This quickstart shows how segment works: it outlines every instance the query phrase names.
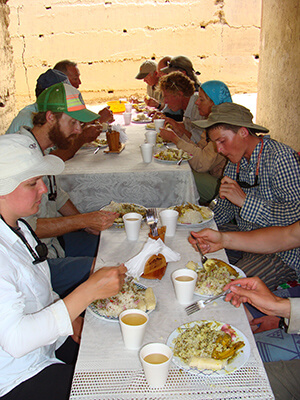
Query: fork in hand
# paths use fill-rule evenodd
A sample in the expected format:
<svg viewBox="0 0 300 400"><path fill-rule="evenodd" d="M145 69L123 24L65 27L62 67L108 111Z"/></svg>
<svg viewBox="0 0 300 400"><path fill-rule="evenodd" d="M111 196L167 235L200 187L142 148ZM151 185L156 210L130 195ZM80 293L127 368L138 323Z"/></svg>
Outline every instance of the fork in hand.
<svg viewBox="0 0 300 400"><path fill-rule="evenodd" d="M197 239L194 235L194 234L190 232L191 237L196 240L196 246L201 257L202 265L208 260L206 256L204 256L198 243Z"/></svg>
<svg viewBox="0 0 300 400"><path fill-rule="evenodd" d="M217 299L218 298L225 296L229 293L230 293L230 289L227 290L206 300L200 300L186 307L185 309L188 315L190 315L205 307L205 305Z"/></svg>

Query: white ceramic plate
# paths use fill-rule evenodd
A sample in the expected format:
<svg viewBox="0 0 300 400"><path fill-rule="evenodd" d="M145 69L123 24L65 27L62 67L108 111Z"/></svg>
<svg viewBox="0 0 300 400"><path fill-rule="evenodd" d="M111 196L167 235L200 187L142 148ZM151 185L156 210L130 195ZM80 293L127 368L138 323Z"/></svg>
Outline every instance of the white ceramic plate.
<svg viewBox="0 0 300 400"><path fill-rule="evenodd" d="M237 335L235 341L243 340L245 346L238 350L237 354L232 361L224 368L218 371L208 370L209 369L199 370L195 367L191 367L180 359L179 357L173 356L172 361L178 368L183 369L189 373L196 375L204 375L212 377L225 376L230 373L232 373L239 369L246 363L249 358L250 354L250 345L247 339L243 333L234 327L232 325L231 327ZM187 328L192 327L197 324L203 325L201 324L208 322L213 322L213 326L216 330L220 330L225 323L216 321L195 321L188 323L182 325L174 330L170 335L167 341L167 345L174 351L174 345L173 341L181 333L183 329Z"/></svg>
<svg viewBox="0 0 300 400"><path fill-rule="evenodd" d="M108 316L101 313L101 309L100 311L92 302L87 308L88 313L89 312L95 317L99 319L108 321L113 322L117 322L119 321L118 317L112 316ZM133 283L139 288L143 289L147 289L147 287L139 283L135 282ZM146 313L150 313L155 310L147 310Z"/></svg>
<svg viewBox="0 0 300 400"><path fill-rule="evenodd" d="M135 212L139 213L139 211L134 209L135 207L137 208L143 209L146 213L147 209L147 208L143 206L137 204L131 203L119 203L117 204L122 204L129 205L133 207L134 207L131 211L127 211L130 212ZM114 226L115 225L119 227L123 227L124 225L123 220L121 223L121 221L119 222L114 222ZM109 208L110 204L101 208L101 210L108 211L112 211Z"/></svg>
<svg viewBox="0 0 300 400"><path fill-rule="evenodd" d="M246 274L239 268L231 264L228 264L237 271L239 275L237 275L239 276L235 279L246 278ZM200 297L201 300L205 300L210 298L214 296L215 295L206 295L198 293L195 290L194 294Z"/></svg>
<svg viewBox="0 0 300 400"><path fill-rule="evenodd" d="M133 119L130 121L137 124L147 124L151 122L152 121L151 117L150 119L137 120ZM153 130L152 128L151 130Z"/></svg>
<svg viewBox="0 0 300 400"><path fill-rule="evenodd" d="M196 228L201 226L206 223L210 221L214 218L214 214L212 210L210 208L203 206L196 205L202 209L205 209L209 215L209 217L204 219L202 222L196 224L188 223L184 223L178 222L177 225L182 226L186 226L191 228L194 227ZM177 206L171 206L173 207L169 207L169 209L173 209ZM203 215L202 217L204 218Z"/></svg>
<svg viewBox="0 0 300 400"><path fill-rule="evenodd" d="M155 157L155 154L153 157L156 162L164 163L169 164L174 164L176 165L179 160L174 161L172 160L165 160ZM190 156L186 159L182 160L182 163L186 163L187 162L193 158L194 157Z"/></svg>

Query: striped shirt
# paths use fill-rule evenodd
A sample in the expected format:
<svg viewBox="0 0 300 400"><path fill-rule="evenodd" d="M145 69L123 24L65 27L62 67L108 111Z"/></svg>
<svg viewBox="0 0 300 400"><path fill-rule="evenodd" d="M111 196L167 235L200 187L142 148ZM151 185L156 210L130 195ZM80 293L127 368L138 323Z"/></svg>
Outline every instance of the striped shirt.
<svg viewBox="0 0 300 400"><path fill-rule="evenodd" d="M220 226L235 219L240 231L247 231L269 226L286 226L292 224L300 219L300 159L297 153L293 149L286 145L273 140L268 137L263 138L264 143L260 163L258 175L259 186L242 189L246 194L246 198L242 207L238 207L226 199L218 199L217 205L214 209L216 224ZM240 163L240 171L239 180L253 185L255 180L255 175L259 152L262 144L259 142L252 154L249 162L243 157ZM300 248L278 253L280 257L287 265L296 270L299 277L300 273ZM229 161L225 168L224 175L236 181L237 171L237 165Z"/></svg>

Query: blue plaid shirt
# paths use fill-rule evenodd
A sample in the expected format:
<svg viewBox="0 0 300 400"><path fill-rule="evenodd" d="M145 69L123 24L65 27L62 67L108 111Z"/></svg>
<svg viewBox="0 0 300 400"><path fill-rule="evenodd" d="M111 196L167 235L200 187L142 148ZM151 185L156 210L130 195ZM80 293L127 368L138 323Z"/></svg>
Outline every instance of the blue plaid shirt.
<svg viewBox="0 0 300 400"><path fill-rule="evenodd" d="M233 204L226 199L218 199L217 205L214 209L216 224L220 226L235 219L240 230L245 231L271 226L286 226L292 224L300 219L300 159L297 153L287 145L278 142L267 137L263 137L264 144L259 167L258 178L259 186L248 188L242 188L246 195L245 202L241 208ZM240 163L239 180L250 184L254 184L258 157L261 146L261 141L253 151L249 162L243 157ZM300 273L300 248L278 253L281 258L287 265L296 270L299 277ZM229 161L225 167L224 175L236 180L237 172L237 165Z"/></svg>

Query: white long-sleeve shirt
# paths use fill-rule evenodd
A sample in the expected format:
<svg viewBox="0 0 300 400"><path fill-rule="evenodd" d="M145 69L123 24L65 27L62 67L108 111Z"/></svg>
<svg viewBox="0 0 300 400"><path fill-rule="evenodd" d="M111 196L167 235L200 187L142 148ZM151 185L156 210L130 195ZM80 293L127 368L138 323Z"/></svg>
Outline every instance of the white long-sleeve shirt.
<svg viewBox="0 0 300 400"><path fill-rule="evenodd" d="M0 219L0 349L0 397L12 390L15 386L37 374L46 367L52 364L62 362L55 358L55 351L65 340L67 336L73 333L72 324L65 304L52 289L50 279L50 274L47 261L34 265L32 264L33 258L21 239ZM18 223L29 244L35 249L37 243L23 222Z"/></svg>

